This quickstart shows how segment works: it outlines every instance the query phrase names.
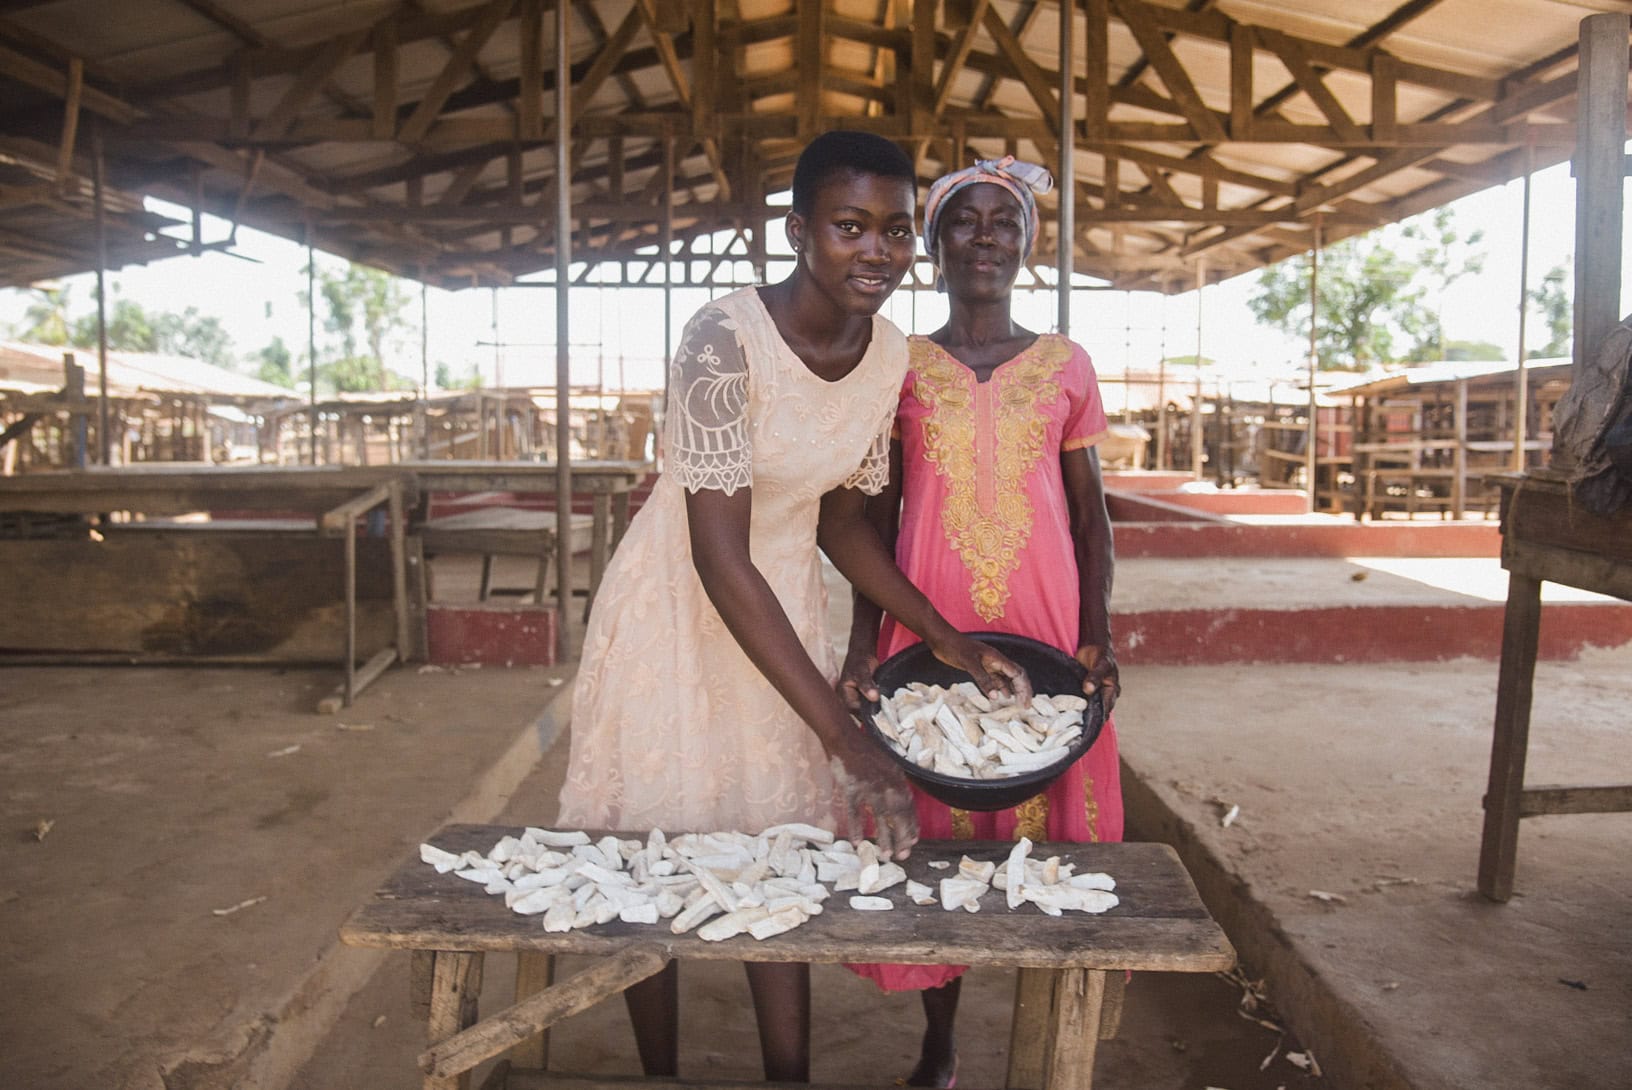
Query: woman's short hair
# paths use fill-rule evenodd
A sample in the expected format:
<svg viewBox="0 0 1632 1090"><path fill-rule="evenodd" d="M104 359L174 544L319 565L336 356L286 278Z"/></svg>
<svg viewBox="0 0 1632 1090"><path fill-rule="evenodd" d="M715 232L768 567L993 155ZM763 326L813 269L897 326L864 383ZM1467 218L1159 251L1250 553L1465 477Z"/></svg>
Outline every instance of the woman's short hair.
<svg viewBox="0 0 1632 1090"><path fill-rule="evenodd" d="M817 192L837 173L855 173L903 179L916 189L916 174L911 159L893 142L875 134L856 131L831 131L818 136L807 145L797 161L792 184L792 210L802 215L810 215Z"/></svg>

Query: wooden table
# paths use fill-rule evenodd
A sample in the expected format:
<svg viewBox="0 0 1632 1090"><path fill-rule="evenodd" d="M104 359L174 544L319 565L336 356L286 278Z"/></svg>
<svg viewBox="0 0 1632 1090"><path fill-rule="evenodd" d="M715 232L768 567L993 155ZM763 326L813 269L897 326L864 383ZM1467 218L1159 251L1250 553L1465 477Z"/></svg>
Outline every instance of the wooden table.
<svg viewBox="0 0 1632 1090"><path fill-rule="evenodd" d="M1563 478L1543 473L1495 475L1489 479L1501 489L1502 566L1509 571L1509 590L1505 614L1490 765L1478 874L1478 890L1488 899L1503 903L1512 896L1519 820L1536 815L1632 811L1632 784L1525 787L1524 780L1541 608L1541 582L1551 581L1632 601L1632 510L1625 509L1609 517L1594 516L1574 501Z"/></svg>
<svg viewBox="0 0 1632 1090"><path fill-rule="evenodd" d="M1062 856L1083 871L1104 870L1117 879L1120 905L1106 914L1047 917L1029 905L1010 913L994 889L978 914L905 904L899 887L888 892L898 907L885 914L849 910L845 893L832 896L825 911L793 931L761 942L745 936L717 943L669 932L666 921L653 926L614 923L564 934L545 933L538 917L518 916L469 881L437 873L414 856L342 927L341 939L349 945L414 951L417 1005L427 1013L429 1049L419 1057L427 1089L467 1087L470 1069L508 1050L508 1061L496 1068L488 1087L610 1087L620 1079L581 1080L545 1072L548 1026L660 971L671 959L790 962L887 962L1020 968L1006 1085L1017 1090L1089 1090L1108 972L1126 970L1209 972L1233 967L1235 952L1204 906L1176 854L1163 844L1038 844L1033 857ZM518 953L517 1005L479 1022L477 1006L483 954L490 951ZM1004 859L1013 845L995 842L925 842L905 865L909 877L935 886L946 872L929 869L931 860ZM451 825L430 838L447 851L488 850L504 835L519 835L522 830L498 826ZM563 983L553 983L553 957L564 954L601 956L607 959ZM620 1080L634 1084L675 1080Z"/></svg>
<svg viewBox="0 0 1632 1090"><path fill-rule="evenodd" d="M589 596L593 599L611 553L626 530L630 516L630 495L652 470L651 464L640 461L584 461L571 464L572 492L591 494L593 507ZM502 461L418 460L398 463L396 467L413 472L424 492L501 492L556 495L556 465L547 463ZM567 611L562 609L563 622Z"/></svg>
<svg viewBox="0 0 1632 1090"><path fill-rule="evenodd" d="M415 478L393 467L269 467L141 465L0 477L0 512L17 511L92 514L126 512L148 516L169 516L212 510L298 511L311 516L309 536L340 539L343 547L344 679L334 692L320 702L319 709L328 713L350 704L356 694L394 662L405 660L416 653L409 613L404 510L418 501ZM394 640L359 667L357 660L358 519L381 506L387 508ZM258 537L289 536L288 524L261 526L234 520L228 533ZM100 607L107 612L132 611L130 601L108 601ZM119 523L103 526L103 534L116 533ZM50 543L68 551L74 542ZM211 602L191 603L207 610ZM116 657L129 662L134 656L123 654ZM51 571L40 573L49 582Z"/></svg>

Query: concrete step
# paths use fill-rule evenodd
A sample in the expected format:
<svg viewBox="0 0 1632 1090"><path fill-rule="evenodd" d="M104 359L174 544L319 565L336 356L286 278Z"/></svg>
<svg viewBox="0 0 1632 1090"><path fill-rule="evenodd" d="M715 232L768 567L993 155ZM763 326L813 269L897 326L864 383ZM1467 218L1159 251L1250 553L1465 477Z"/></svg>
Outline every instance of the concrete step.
<svg viewBox="0 0 1632 1090"><path fill-rule="evenodd" d="M1506 594L1506 573L1494 558L1296 558L1214 557L1201 559L1143 558L1118 561L1113 599L1113 621L1119 659L1130 664L1193 665L1227 663L1354 663L1395 661L1442 661L1465 657L1495 660L1499 656ZM1589 647L1613 647L1632 643L1632 604L1568 587L1545 584L1539 654L1542 659L1571 659Z"/></svg>

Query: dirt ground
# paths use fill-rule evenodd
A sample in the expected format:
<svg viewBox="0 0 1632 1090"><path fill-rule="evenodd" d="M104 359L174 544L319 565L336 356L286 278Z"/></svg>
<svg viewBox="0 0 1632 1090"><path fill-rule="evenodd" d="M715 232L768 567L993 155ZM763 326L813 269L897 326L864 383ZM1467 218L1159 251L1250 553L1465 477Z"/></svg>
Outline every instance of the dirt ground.
<svg viewBox="0 0 1632 1090"><path fill-rule="evenodd" d="M1414 1087L1627 1087L1632 1065L1632 880L1632 825L1625 814L1547 816L1521 822L1515 898L1504 906L1486 902L1475 889L1497 670L1495 662L1463 661L1372 667L1168 667L1129 669L1122 741L1143 814L1161 814L1159 839L1175 840L1206 894L1211 869L1225 879L1230 897L1209 900L1244 958L1276 976L1309 982L1277 991L1282 1009L1331 1068L1347 1058L1347 1085L1387 1085L1397 1078ZM1529 785L1627 782L1632 773L1626 715L1632 704L1632 647L1537 664L1527 779ZM1221 817L1236 805L1240 816L1226 828Z"/></svg>
<svg viewBox="0 0 1632 1090"><path fill-rule="evenodd" d="M0 674L0 1048L7 1085L28 1090L411 1087L423 1032L408 1011L405 957L338 947L338 925L432 830L449 821L548 822L561 775L568 710L561 670L391 671L338 718L311 712L334 682L332 670L11 668ZM1515 901L1491 906L1472 893L1496 665L1466 661L1375 666L1128 667L1119 715L1132 835L1174 842L1254 975L1270 975L1271 1001L1298 1036L1282 1037L1236 1014L1240 988L1218 977L1140 974L1131 982L1121 1035L1101 1046L1097 1086L1240 1090L1304 1087L1611 1087L1632 1070L1632 969L1629 828L1623 815L1552 817L1524 822ZM1632 706L1632 674L1623 648L1538 666L1530 783L1626 780L1625 708ZM879 1085L910 1068L919 1024L912 996L884 996L839 968L816 969L816 1078ZM719 964L682 969L687 1074L754 1077L758 1053L742 974ZM999 1085L1013 980L1003 973L970 974L961 1019L964 1086ZM634 1071L627 1021L615 1003L580 1015L555 1035L556 1066L587 1071ZM484 1010L505 1002L512 970L497 956L487 964ZM1319 1080L1285 1059L1303 1041L1326 1070Z"/></svg>

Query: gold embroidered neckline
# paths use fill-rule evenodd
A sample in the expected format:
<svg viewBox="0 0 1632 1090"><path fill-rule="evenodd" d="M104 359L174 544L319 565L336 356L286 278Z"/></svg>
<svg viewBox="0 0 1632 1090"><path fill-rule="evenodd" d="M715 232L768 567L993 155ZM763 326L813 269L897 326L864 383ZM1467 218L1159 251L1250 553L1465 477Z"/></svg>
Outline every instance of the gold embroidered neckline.
<svg viewBox="0 0 1632 1090"><path fill-rule="evenodd" d="M1028 346L993 367L984 381L976 378L974 369L959 359L948 349L931 340L926 335L915 339L931 346L935 352L949 360L967 373L977 386L987 386L992 384L1003 370L1017 363L1028 355L1037 351L1043 346L1045 341L1062 339L1058 334L1044 333L1038 335Z"/></svg>

